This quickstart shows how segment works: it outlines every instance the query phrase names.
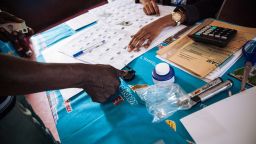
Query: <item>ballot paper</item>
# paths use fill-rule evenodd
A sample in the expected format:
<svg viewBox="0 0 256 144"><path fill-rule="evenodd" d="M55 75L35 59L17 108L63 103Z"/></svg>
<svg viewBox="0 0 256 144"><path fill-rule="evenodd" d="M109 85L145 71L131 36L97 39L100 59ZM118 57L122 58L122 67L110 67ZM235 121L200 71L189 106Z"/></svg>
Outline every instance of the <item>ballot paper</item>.
<svg viewBox="0 0 256 144"><path fill-rule="evenodd" d="M89 13L95 15L96 18L97 16L98 21L103 23L109 27L113 29L124 30L131 33L132 34L136 33L139 29L155 20L159 19L159 18L169 14L174 10L174 7L166 6L159 5L160 15L161 16L151 15L153 16L148 16L144 13L142 4L135 4L134 0L121 0L119 1L115 1L97 8L90 10Z"/></svg>
<svg viewBox="0 0 256 144"><path fill-rule="evenodd" d="M165 39L173 35L186 26L182 25L177 27L171 27L167 28L153 41L151 45L148 49L142 48L137 52L128 52L128 45L131 40L131 36L135 34L141 28L147 24L152 22L157 19L170 13L174 8L174 7L159 6L161 16L147 16L143 11L143 6L140 4L135 4L133 0L123 0L121 1L115 1L105 5L101 6L88 12L92 15L95 15L96 19L98 19L97 24L85 29L78 33L74 35L72 39L68 41L62 46L59 48L59 52L82 61L91 63L96 64L108 64L113 66L118 69L122 69L124 67L133 60L139 56L152 48L160 43ZM77 56L76 54L80 52L84 54ZM104 44L98 44L103 42L104 40Z"/></svg>
<svg viewBox="0 0 256 144"><path fill-rule="evenodd" d="M151 47L147 49L143 48L139 51L128 52L128 45L131 39L131 35L127 32L109 28L101 24L97 24L81 31L74 35L64 43L59 47L58 51L64 54L77 59L84 62L95 64L108 64L118 69L122 69L124 67L133 60L139 56L160 43L165 39L171 35L173 35L186 26L173 27L167 28L152 42ZM85 52L81 56L74 57L75 54L81 51ZM105 43L97 45L103 41Z"/></svg>
<svg viewBox="0 0 256 144"><path fill-rule="evenodd" d="M247 90L227 98L205 108L199 111L185 117L180 120L184 126L197 144L256 144L256 136L255 138L256 128L255 122L256 120L256 115L255 111L256 107L256 86Z"/></svg>

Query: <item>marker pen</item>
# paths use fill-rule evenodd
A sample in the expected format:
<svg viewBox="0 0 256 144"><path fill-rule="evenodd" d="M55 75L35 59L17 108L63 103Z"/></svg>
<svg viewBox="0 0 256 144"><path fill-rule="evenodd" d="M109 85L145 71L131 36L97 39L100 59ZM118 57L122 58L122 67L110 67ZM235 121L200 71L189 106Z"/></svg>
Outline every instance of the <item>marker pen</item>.
<svg viewBox="0 0 256 144"><path fill-rule="evenodd" d="M205 90L199 94L192 97L188 95L189 96L186 96L182 97L178 100L177 105L183 107L185 109L189 109L195 105L200 102L202 102L216 95L221 92L226 90L232 87L233 84L231 80L227 80L227 81L219 83L216 85L212 86L206 90Z"/></svg>
<svg viewBox="0 0 256 144"><path fill-rule="evenodd" d="M210 98L220 93L221 92L226 90L232 87L233 84L231 80L227 80L227 81L221 83L214 87L213 87L210 89L199 95L195 96L191 98L192 102L192 104L191 102L192 106L198 103L198 102L202 102L205 101Z"/></svg>
<svg viewBox="0 0 256 144"><path fill-rule="evenodd" d="M198 95L204 92L217 85L223 82L224 81L220 78L217 78L215 79L201 87L192 92L188 94L190 97L193 97Z"/></svg>

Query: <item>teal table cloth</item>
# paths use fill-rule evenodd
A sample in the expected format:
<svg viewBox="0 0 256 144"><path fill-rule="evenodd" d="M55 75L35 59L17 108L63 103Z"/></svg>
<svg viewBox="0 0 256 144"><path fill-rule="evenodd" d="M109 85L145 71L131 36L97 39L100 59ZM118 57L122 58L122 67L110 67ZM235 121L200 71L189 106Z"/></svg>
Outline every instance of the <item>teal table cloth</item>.
<svg viewBox="0 0 256 144"><path fill-rule="evenodd" d="M165 120L158 123L152 123L153 116L149 114L144 104L139 102L137 105L132 105L128 102L126 100L115 103L111 102L103 104L92 102L89 96L84 91L78 94L67 101L64 101L59 91L49 91L47 93L53 115L55 120L61 143L66 144L102 143L111 144L135 144L142 143L149 144L153 143L160 144L182 144L188 143L193 140L180 121L181 118L190 114L227 97L227 92L224 92L200 104L198 104L189 110L178 111L168 118L166 119L172 122L172 127ZM128 65L131 68L136 71L136 75L135 79L128 83L129 85L142 84L153 85L151 73L155 65L161 62L163 62L156 57L157 46L146 53L137 58ZM175 83L179 84L186 92L190 92L205 84L205 82L177 68L173 67L176 75L175 78L176 79ZM227 74L240 67L244 64L244 59L240 58L226 73L222 78L225 80L230 79L235 83L231 90L233 94L239 92L240 82ZM54 37L54 33L50 30L37 35L33 37L33 41L40 41L36 47L40 51L49 46L49 40L45 43L39 38L43 35L45 37ZM71 36L74 32L68 27L60 25L60 28L55 28L55 30L63 30L63 37ZM38 54L38 61L44 61L42 56ZM57 42L55 38L52 42ZM199 125L197 129L201 129ZM59 39L63 39L61 36Z"/></svg>

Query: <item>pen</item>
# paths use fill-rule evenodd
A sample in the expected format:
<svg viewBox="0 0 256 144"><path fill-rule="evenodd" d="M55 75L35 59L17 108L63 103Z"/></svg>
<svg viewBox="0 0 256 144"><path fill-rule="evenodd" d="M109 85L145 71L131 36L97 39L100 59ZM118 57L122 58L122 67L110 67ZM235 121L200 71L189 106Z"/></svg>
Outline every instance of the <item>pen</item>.
<svg viewBox="0 0 256 144"><path fill-rule="evenodd" d="M197 96L191 98L192 102L192 106L199 102L201 102L205 101L210 98L216 95L221 92L231 88L233 85L232 81L231 80L227 80L227 81L221 83L205 92Z"/></svg>
<svg viewBox="0 0 256 144"><path fill-rule="evenodd" d="M190 97L193 97L198 95L208 90L213 87L214 87L219 84L223 82L223 80L219 77L215 79L201 87L192 92L188 94Z"/></svg>
<svg viewBox="0 0 256 144"><path fill-rule="evenodd" d="M105 43L105 40L103 40L98 43L86 48L82 49L79 51L73 54L73 57L77 57L81 55L86 51L89 51L102 45Z"/></svg>

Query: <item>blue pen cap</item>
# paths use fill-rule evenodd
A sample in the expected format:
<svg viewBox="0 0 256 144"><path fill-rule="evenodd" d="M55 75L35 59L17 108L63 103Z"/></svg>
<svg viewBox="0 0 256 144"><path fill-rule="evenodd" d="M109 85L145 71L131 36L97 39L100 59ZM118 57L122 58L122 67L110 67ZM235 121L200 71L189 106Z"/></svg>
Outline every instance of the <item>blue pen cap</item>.
<svg viewBox="0 0 256 144"><path fill-rule="evenodd" d="M152 73L153 82L156 83L166 81L174 82L175 80L174 76L175 77L174 69L168 64L166 63L160 63L156 65Z"/></svg>

